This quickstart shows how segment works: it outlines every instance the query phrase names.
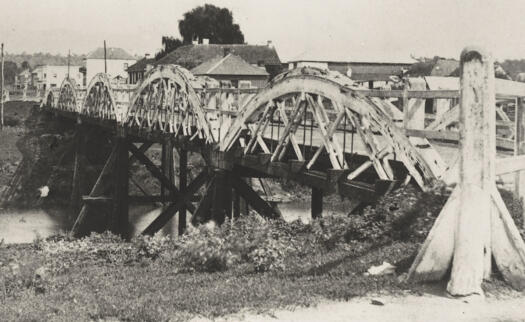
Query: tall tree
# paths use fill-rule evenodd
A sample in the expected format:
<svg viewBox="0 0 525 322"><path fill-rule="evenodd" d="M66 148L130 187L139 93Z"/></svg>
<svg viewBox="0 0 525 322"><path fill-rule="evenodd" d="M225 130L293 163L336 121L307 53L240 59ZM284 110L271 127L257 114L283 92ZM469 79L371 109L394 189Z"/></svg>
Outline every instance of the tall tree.
<svg viewBox="0 0 525 322"><path fill-rule="evenodd" d="M4 70L5 84L8 85L13 84L18 71L18 67L16 63L11 61L5 61L4 65L5 71ZM1 66L0 68L0 73L1 71Z"/></svg>
<svg viewBox="0 0 525 322"><path fill-rule="evenodd" d="M163 36L162 39L162 44L164 48L155 55L155 59L159 59L163 57L168 53L174 50L183 45L183 41L179 39L174 37L168 36Z"/></svg>
<svg viewBox="0 0 525 322"><path fill-rule="evenodd" d="M21 70L31 69L31 67L28 61L23 61L21 65Z"/></svg>
<svg viewBox="0 0 525 322"><path fill-rule="evenodd" d="M208 38L211 44L240 44L244 43L244 36L238 24L234 24L232 12L226 8L220 8L206 3L204 6L199 6L184 14L184 18L179 21L179 31L182 36L184 44L190 44L195 39L199 39Z"/></svg>

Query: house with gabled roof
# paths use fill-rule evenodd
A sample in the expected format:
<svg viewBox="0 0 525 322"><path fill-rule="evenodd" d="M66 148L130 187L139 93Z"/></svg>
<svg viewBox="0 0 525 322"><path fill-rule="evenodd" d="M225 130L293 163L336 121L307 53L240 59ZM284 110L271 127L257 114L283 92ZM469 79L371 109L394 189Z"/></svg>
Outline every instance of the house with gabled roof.
<svg viewBox="0 0 525 322"><path fill-rule="evenodd" d="M153 58L149 58L147 54L145 57L139 60L134 64L128 67L127 71L129 76L127 81L131 84L135 84L141 81L144 77L145 73L152 69L155 63L155 59Z"/></svg>
<svg viewBox="0 0 525 322"><path fill-rule="evenodd" d="M258 88L266 86L270 76L264 67L253 66L239 56L231 53L224 56L217 56L200 64L191 70L192 73L197 76L207 76L215 79L220 82L222 86L237 88Z"/></svg>
<svg viewBox="0 0 525 322"><path fill-rule="evenodd" d="M104 53L104 48L98 48L90 53L86 58L86 77L87 83L98 73L103 73L105 70L105 63L107 66L107 72L111 77L115 77L119 76L125 78L129 77L127 71L128 67L136 63L136 58L121 48L109 47Z"/></svg>
<svg viewBox="0 0 525 322"><path fill-rule="evenodd" d="M269 75L273 77L282 71L282 67L280 59L275 48L270 43L267 45L229 44L194 44L182 46L176 49L157 61L156 64L175 64L191 70L197 66L218 56L225 56L230 53L240 57L250 65L264 68Z"/></svg>

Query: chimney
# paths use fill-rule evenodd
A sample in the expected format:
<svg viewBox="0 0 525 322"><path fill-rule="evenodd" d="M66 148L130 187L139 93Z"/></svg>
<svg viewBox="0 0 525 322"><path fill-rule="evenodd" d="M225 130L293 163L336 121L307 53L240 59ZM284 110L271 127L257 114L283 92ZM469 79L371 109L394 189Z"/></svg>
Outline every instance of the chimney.
<svg viewBox="0 0 525 322"><path fill-rule="evenodd" d="M273 48L273 44L271 40L267 40L267 46L271 48Z"/></svg>
<svg viewBox="0 0 525 322"><path fill-rule="evenodd" d="M226 47L224 48L223 49L223 57L228 56L226 55L230 54L231 50L231 48Z"/></svg>
<svg viewBox="0 0 525 322"><path fill-rule="evenodd" d="M204 45L208 45L209 43L209 38L203 38L202 41L203 46Z"/></svg>

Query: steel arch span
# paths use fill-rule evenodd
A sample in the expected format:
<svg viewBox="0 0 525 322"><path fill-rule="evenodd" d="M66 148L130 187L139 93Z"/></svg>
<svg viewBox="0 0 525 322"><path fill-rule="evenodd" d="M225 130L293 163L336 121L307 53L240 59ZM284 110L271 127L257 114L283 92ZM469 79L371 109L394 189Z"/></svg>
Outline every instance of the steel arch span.
<svg viewBox="0 0 525 322"><path fill-rule="evenodd" d="M58 99L59 89L53 88L49 88L45 93L41 102L40 107L52 108L56 108Z"/></svg>
<svg viewBox="0 0 525 322"><path fill-rule="evenodd" d="M159 131L167 133L180 134L186 136L197 136L203 139L208 143L216 143L217 139L212 133L199 97L193 88L197 81L190 72L179 66L173 65L159 65L147 73L135 92L130 102L125 121L127 126Z"/></svg>
<svg viewBox="0 0 525 322"><path fill-rule="evenodd" d="M82 101L81 95L76 83L73 79L66 77L61 84L56 105L57 109L69 112L78 112L80 105Z"/></svg>
<svg viewBox="0 0 525 322"><path fill-rule="evenodd" d="M111 83L108 75L104 73L97 73L91 80L87 88L85 97L81 106L80 113L88 116L112 120L121 120L123 111L117 109L117 104Z"/></svg>
<svg viewBox="0 0 525 322"><path fill-rule="evenodd" d="M389 161L394 158L402 162L408 171L407 179L413 178L422 189L439 175L410 142L402 129L395 125L390 117L376 101L362 95L352 86L352 81L347 77L335 72L306 67L295 69L277 76L270 84L256 94L241 110L220 145L221 151L228 151L236 147L242 148L245 155L258 151L271 155L270 161L282 161L289 148L293 148L293 158L306 163L306 169L312 169L322 153L327 153L332 169L348 169L347 142L338 133L352 131L352 147L354 132L360 141L361 153L367 155L369 159L348 175L348 179L353 179L369 167L373 167L379 179L390 180L401 179L395 177ZM304 146L308 144L310 139L311 153L306 153ZM311 141L316 138L320 138L318 146ZM316 135L306 136L307 129Z"/></svg>

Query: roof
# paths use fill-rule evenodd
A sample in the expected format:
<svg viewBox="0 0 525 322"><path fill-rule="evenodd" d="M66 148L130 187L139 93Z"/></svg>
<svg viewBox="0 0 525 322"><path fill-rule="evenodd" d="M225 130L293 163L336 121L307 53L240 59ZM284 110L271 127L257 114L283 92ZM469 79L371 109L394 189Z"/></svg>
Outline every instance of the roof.
<svg viewBox="0 0 525 322"><path fill-rule="evenodd" d="M452 59L448 59L437 57L430 60L416 63L411 66L409 71L409 75L414 77L421 76L452 76L455 71L459 69L459 61Z"/></svg>
<svg viewBox="0 0 525 322"><path fill-rule="evenodd" d="M332 62L334 63L328 63L328 69L340 72L344 75L346 75L349 68L351 69L351 79L357 81L387 81L391 80L391 76L402 76L403 70L409 66L405 64L389 63L362 63L358 62L338 63Z"/></svg>
<svg viewBox="0 0 525 322"><path fill-rule="evenodd" d="M141 72L145 70L147 65L151 64L152 66L155 62L155 59L153 58L143 58L139 60L134 64L128 67L127 71L130 72Z"/></svg>
<svg viewBox="0 0 525 322"><path fill-rule="evenodd" d="M306 50L288 61L289 63L300 62L310 62L333 63L378 63L391 64L410 65L414 63L415 59L402 55L396 55L388 53L386 54L376 55L368 53L358 52L353 52L349 53L343 50L339 50L335 48L331 49L321 48L311 48Z"/></svg>
<svg viewBox="0 0 525 322"><path fill-rule="evenodd" d="M459 68L459 61L458 61L454 59L439 59L434 65L433 69L431 71L431 75L429 76L448 76L452 74L453 72Z"/></svg>
<svg viewBox="0 0 525 322"><path fill-rule="evenodd" d="M114 47L110 47L106 49L106 59L125 60L135 60L136 58L131 55L124 50L125 49ZM104 48L99 47L99 48L88 54L87 59L104 59Z"/></svg>
<svg viewBox="0 0 525 322"><path fill-rule="evenodd" d="M269 75L265 70L251 65L244 60L239 56L233 54L229 54L223 57L218 56L199 65L190 71L195 75L239 75L262 76L267 76Z"/></svg>
<svg viewBox="0 0 525 322"><path fill-rule="evenodd" d="M195 45L191 45L181 46L156 62L156 64L175 64L180 65L186 68L191 69L205 62L218 56L224 56L225 50L239 56L244 60L250 64L276 65L280 65L281 63L276 51L274 48L266 45L225 44L201 44Z"/></svg>

